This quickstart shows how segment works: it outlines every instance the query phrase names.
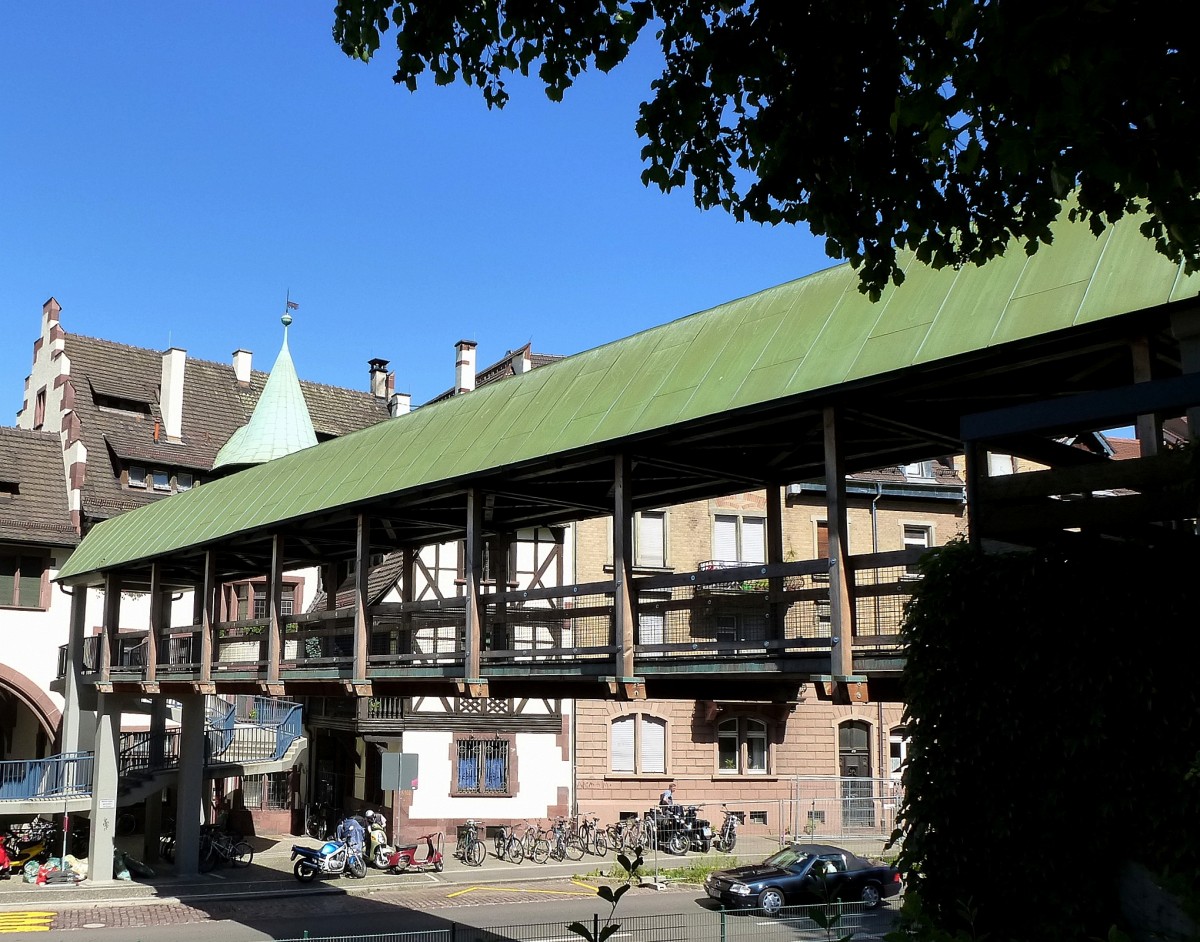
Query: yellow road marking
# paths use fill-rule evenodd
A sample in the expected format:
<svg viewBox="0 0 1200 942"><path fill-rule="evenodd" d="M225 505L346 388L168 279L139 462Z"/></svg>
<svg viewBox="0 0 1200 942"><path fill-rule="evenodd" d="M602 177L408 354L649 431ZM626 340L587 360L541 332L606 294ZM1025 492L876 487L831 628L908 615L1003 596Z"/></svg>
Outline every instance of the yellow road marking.
<svg viewBox="0 0 1200 942"><path fill-rule="evenodd" d="M588 888L591 892L587 894L576 891L565 891L525 888L499 887L482 885L467 887L458 891L448 894L447 898L449 899L464 895L478 890L498 892L518 892L547 895L561 895L574 897L594 894L594 888ZM583 883L578 885L585 886Z"/></svg>
<svg viewBox="0 0 1200 942"><path fill-rule="evenodd" d="M36 911L18 911L14 912L0 913L0 933L22 932L49 931L56 913Z"/></svg>

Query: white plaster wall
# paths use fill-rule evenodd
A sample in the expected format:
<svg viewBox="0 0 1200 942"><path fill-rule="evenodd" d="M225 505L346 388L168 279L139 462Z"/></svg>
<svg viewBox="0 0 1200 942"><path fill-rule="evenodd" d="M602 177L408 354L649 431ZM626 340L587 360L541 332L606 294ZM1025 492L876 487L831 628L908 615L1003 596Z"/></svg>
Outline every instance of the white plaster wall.
<svg viewBox="0 0 1200 942"><path fill-rule="evenodd" d="M0 609L0 661L21 673L37 686L45 691L58 709L62 709L63 701L60 695L49 690L50 683L57 674L58 647L68 641L71 599L52 582L50 588L50 604L48 610ZM70 554L70 550L58 550L52 558L50 578L54 578Z"/></svg>
<svg viewBox="0 0 1200 942"><path fill-rule="evenodd" d="M518 776L518 793L512 798L450 797L454 764L450 761L452 733L436 731L409 731L403 735L403 752L419 754L419 777L409 814L413 819L446 818L514 819L544 817L547 807L558 803L559 788L569 788L571 781L570 762L564 758L553 734L517 734L515 741Z"/></svg>

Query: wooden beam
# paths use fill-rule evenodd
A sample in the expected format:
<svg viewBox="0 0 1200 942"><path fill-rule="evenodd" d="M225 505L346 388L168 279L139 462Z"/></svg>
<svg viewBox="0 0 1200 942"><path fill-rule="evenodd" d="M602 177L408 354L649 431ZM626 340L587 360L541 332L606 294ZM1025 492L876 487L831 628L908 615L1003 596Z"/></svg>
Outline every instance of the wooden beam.
<svg viewBox="0 0 1200 942"><path fill-rule="evenodd" d="M354 623L353 672L354 684L366 683L369 652L369 641L370 637L368 585L371 547L371 526L369 516L360 513L357 517L354 569L355 582L354 597Z"/></svg>
<svg viewBox="0 0 1200 942"><path fill-rule="evenodd" d="M766 487L766 559L769 566L784 563L783 506L785 498L784 489L776 484ZM788 606L772 600L769 604L769 615L772 637L782 640L785 636L785 619ZM769 578L768 586L771 594L775 595L784 589L784 579L779 577Z"/></svg>
<svg viewBox="0 0 1200 942"><path fill-rule="evenodd" d="M155 684L158 660L158 645L164 625L164 618L169 602L169 595L162 587L162 564L156 560L151 566L149 623L146 644L146 661L144 669L144 680L149 684Z"/></svg>
<svg viewBox="0 0 1200 942"><path fill-rule="evenodd" d="M267 634L267 685L277 685L280 681L280 668L283 646L283 622L281 610L284 549L284 537L280 534L275 534L272 539L272 554L271 567L268 577L268 590L269 620Z"/></svg>
<svg viewBox="0 0 1200 942"><path fill-rule="evenodd" d="M613 561L615 590L614 603L615 641L617 649L617 678L632 678L635 673L635 610L633 576L633 553L632 468L628 454L623 453L616 456L614 463L613 509Z"/></svg>
<svg viewBox="0 0 1200 942"><path fill-rule="evenodd" d="M484 503L483 496L476 487L467 490L466 534L464 544L465 646L464 654L465 680L468 685L481 682L481 660L483 621L481 586L483 563L483 517Z"/></svg>
<svg viewBox="0 0 1200 942"><path fill-rule="evenodd" d="M121 583L120 573L110 572L105 574L105 596L102 619L102 632L101 636L99 674L101 683L111 683L111 671L119 626ZM83 587L79 587L76 591L88 591Z"/></svg>
<svg viewBox="0 0 1200 942"><path fill-rule="evenodd" d="M202 687L211 685L214 644L213 634L216 617L215 607L216 603L216 552L210 549L205 554L204 579L197 592L201 597L197 604L200 608L201 616L200 660L199 683Z"/></svg>
<svg viewBox="0 0 1200 942"><path fill-rule="evenodd" d="M1162 424L1158 416L1153 413L1137 415L1135 423L1136 435L1139 441L1140 453L1143 458L1158 453L1162 439ZM1149 340L1146 335L1132 340L1130 347L1132 361L1134 381L1139 384L1153 380L1153 361Z"/></svg>
<svg viewBox="0 0 1200 942"><path fill-rule="evenodd" d="M838 410L834 407L826 407L824 411L824 438L826 501L830 567L831 673L836 676L849 675L852 671L853 610L851 574L848 561L849 555L848 525L845 471L838 426L839 422Z"/></svg>

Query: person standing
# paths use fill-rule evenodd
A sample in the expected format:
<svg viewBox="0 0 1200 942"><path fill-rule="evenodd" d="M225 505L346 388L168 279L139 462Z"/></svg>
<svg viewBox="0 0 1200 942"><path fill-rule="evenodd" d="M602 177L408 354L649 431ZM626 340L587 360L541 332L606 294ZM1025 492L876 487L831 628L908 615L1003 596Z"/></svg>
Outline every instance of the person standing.
<svg viewBox="0 0 1200 942"><path fill-rule="evenodd" d="M673 797L676 786L675 782L671 781L665 790L661 793L659 801L660 806L670 806L674 804Z"/></svg>

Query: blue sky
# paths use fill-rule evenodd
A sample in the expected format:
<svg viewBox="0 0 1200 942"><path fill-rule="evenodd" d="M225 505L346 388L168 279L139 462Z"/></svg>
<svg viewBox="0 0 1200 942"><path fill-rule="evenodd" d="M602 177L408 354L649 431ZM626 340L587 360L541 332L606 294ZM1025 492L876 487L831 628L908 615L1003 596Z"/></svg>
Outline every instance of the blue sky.
<svg viewBox="0 0 1200 942"><path fill-rule="evenodd" d="M392 83L391 39L370 66L346 58L331 39L333 2L64 3L0 5L0 404L0 425L15 421L44 299L58 298L66 330L151 348L184 347L192 357L225 361L238 346L253 350L256 368L268 368L280 347L279 319L288 290L299 305L289 344L302 378L366 389L368 358L389 358L400 388L421 402L452 384L455 340L475 339L482 365L529 341L539 353L573 353L831 265L807 230L738 224L723 213L697 211L687 190L667 195L642 187L635 112L656 73L653 42L610 75L585 75L561 105L548 102L536 82L512 80L509 107L489 113L476 89L423 85L414 95Z"/></svg>

